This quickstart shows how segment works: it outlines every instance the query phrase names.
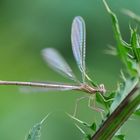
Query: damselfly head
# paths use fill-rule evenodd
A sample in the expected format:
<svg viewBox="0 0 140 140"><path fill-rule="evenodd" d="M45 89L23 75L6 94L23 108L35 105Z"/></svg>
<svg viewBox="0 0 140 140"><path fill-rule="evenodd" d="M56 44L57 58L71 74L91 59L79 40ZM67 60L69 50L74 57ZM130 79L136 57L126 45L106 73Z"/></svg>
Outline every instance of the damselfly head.
<svg viewBox="0 0 140 140"><path fill-rule="evenodd" d="M99 88L99 92L103 94L107 93L106 92L106 90L104 84L100 84L98 88Z"/></svg>

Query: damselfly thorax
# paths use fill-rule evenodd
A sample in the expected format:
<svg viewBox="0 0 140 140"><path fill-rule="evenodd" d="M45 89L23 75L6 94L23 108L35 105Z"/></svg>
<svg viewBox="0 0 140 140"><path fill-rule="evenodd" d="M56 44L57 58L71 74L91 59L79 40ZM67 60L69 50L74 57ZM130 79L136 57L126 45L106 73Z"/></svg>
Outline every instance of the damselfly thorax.
<svg viewBox="0 0 140 140"><path fill-rule="evenodd" d="M106 90L103 84L99 85L99 87L93 87L86 84L81 84L80 88L82 88L79 90L84 90L82 91L92 94L96 94L94 93L99 92L103 94L107 91Z"/></svg>

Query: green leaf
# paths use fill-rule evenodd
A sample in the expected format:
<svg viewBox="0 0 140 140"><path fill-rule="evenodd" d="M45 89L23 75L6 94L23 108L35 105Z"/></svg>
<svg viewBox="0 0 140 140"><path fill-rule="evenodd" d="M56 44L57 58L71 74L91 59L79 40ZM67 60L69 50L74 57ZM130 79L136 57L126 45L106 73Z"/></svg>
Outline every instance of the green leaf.
<svg viewBox="0 0 140 140"><path fill-rule="evenodd" d="M45 118L38 123L37 123L33 126L34 127L30 129L32 130L30 130L28 136L24 139L27 140L40 140L41 134L41 129L43 122L47 119L50 114L48 114Z"/></svg>
<svg viewBox="0 0 140 140"><path fill-rule="evenodd" d="M105 96L99 93L96 94L96 101L102 105L109 111L110 106L114 99L116 92L113 92L113 91L108 95L110 96Z"/></svg>
<svg viewBox="0 0 140 140"><path fill-rule="evenodd" d="M105 98L106 97L100 94L101 93L96 93L96 101L102 105L107 109L109 109L109 102L106 102Z"/></svg>
<svg viewBox="0 0 140 140"><path fill-rule="evenodd" d="M140 109L137 109L134 113L135 115L140 116Z"/></svg>
<svg viewBox="0 0 140 140"><path fill-rule="evenodd" d="M121 134L119 135L114 136L119 140L125 140L125 135Z"/></svg>
<svg viewBox="0 0 140 140"><path fill-rule="evenodd" d="M137 62L140 62L140 47L138 38L137 31L136 29L132 30L134 29L131 29L131 45L134 57L134 60L135 58Z"/></svg>
<svg viewBox="0 0 140 140"><path fill-rule="evenodd" d="M89 140L91 140L91 135L90 134L85 137Z"/></svg>
<svg viewBox="0 0 140 140"><path fill-rule="evenodd" d="M127 69L131 77L137 77L138 73L138 67L137 63L133 60L129 58L127 60Z"/></svg>
<svg viewBox="0 0 140 140"><path fill-rule="evenodd" d="M96 123L94 123L96 122L92 123L92 125L89 124L83 121L82 121L75 117L69 114L67 114L68 116L80 124L81 124L86 127L92 129L90 130L96 131Z"/></svg>
<svg viewBox="0 0 140 140"><path fill-rule="evenodd" d="M119 44L122 40L122 38L119 26L118 20L116 16L111 10L107 4L105 0L103 0L105 6L107 11L111 17L114 30L115 36Z"/></svg>
<svg viewBox="0 0 140 140"><path fill-rule="evenodd" d="M122 38L122 36L120 30L119 23L117 17L113 11L112 13L112 11L107 4L105 0L103 0L105 6L107 11L111 17L112 21L112 25L114 30L115 39L116 39L118 46L120 50L119 54L120 53L121 56L124 52L125 54L125 48L124 47L126 47L126 49L129 49L127 50L131 49L129 44L125 42Z"/></svg>
<svg viewBox="0 0 140 140"><path fill-rule="evenodd" d="M134 115L140 116L140 104L136 109L136 112L135 110Z"/></svg>
<svg viewBox="0 0 140 140"><path fill-rule="evenodd" d="M90 127L93 131L97 131L96 130L97 127L95 121Z"/></svg>
<svg viewBox="0 0 140 140"><path fill-rule="evenodd" d="M102 127L100 127L92 137L92 140L108 140L112 139L112 138L124 123L128 120L140 103L140 91L139 91L140 89L138 85L138 83L135 87L134 86L130 92L129 90L129 92L125 98L119 105L110 115L104 122L102 125Z"/></svg>
<svg viewBox="0 0 140 140"><path fill-rule="evenodd" d="M90 140L91 140L91 135L86 133L79 125L75 124L75 125L80 131L84 136L84 139L83 140L87 139Z"/></svg>
<svg viewBox="0 0 140 140"><path fill-rule="evenodd" d="M117 42L117 53L126 67L126 69L130 75L130 78L126 79L128 78L123 77L124 80L122 84L120 84L118 89L116 92L116 96L110 108L110 114L109 115L92 137L92 140L109 140L116 135L116 138L123 140L125 139L124 135L120 134L120 129L123 124L127 121L136 109L137 107L140 103L140 94L139 79L138 75L139 71L138 64L139 60L139 39L136 30L133 30L131 38L131 44L126 43L122 38L119 26L117 17L116 16L111 10L107 4L105 0L103 0L105 6L108 12L111 17L114 31L115 38Z"/></svg>
<svg viewBox="0 0 140 140"><path fill-rule="evenodd" d="M128 94L137 84L138 83L138 79L136 78L130 78L132 79L128 79L121 84L119 85L117 93L115 98L114 99L114 100L110 108L110 113L114 111L116 108Z"/></svg>
<svg viewBox="0 0 140 140"><path fill-rule="evenodd" d="M40 132L42 123L41 125L41 123L37 123L37 125L36 123L30 131L28 135L26 140L40 140L41 133L40 135Z"/></svg>
<svg viewBox="0 0 140 140"><path fill-rule="evenodd" d="M130 56L132 56L128 53L132 51L132 49L131 45L125 42L122 38L122 37L119 26L118 20L116 16L111 10L107 4L105 0L103 0L105 6L107 11L111 17L112 21L112 24L115 37L117 44L117 53L119 57L120 57L122 61L125 65L127 69L130 74L130 75L135 76L136 74L135 69L133 69L134 62L132 60L131 62Z"/></svg>

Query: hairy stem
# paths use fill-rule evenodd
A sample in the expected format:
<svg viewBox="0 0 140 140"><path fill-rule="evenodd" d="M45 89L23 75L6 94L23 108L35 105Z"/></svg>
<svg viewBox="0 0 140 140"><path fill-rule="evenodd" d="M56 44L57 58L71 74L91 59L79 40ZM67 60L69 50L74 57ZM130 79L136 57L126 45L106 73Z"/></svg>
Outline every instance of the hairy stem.
<svg viewBox="0 0 140 140"><path fill-rule="evenodd" d="M97 131L93 136L91 140L110 140L115 134L119 129L125 122L135 110L136 108L140 103L140 94L139 87L137 86L135 86L126 97L114 111L107 119Z"/></svg>

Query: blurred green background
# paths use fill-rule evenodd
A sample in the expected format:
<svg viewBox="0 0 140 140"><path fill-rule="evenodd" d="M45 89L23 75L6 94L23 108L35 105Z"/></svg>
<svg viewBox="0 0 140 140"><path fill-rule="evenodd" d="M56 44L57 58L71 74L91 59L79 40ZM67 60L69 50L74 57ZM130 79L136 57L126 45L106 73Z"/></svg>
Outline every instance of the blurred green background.
<svg viewBox="0 0 140 140"><path fill-rule="evenodd" d="M3 80L38 81L47 81L72 82L60 76L49 68L42 59L40 51L44 48L49 47L57 48L62 54L73 69L77 76L80 78L80 74L75 62L72 54L70 36L72 19L78 15L82 16L85 20L87 28L87 50L86 61L88 72L92 79L93 79L99 83L104 83L108 90L112 90L116 88L117 83L119 80L121 65L118 58L105 54L104 52L109 44L115 45L112 30L110 17L109 17L101 0L70 0L72 1L64 0L23 0L0 0L0 79ZM20 91L18 87L10 86L0 86L0 140L23 140L31 127L37 122L47 115L50 111L56 112L48 119L43 127L41 140L61 140L65 139L70 140L81 140L83 136L75 126L72 120L66 116L65 112L73 113L76 99L86 95L83 93L71 91L39 93L26 94ZM129 9L140 15L139 7L140 1L138 0L116 0L107 0L108 3L118 16L123 36L126 41L129 41L129 25L132 21L120 11L124 8ZM96 112L90 110L87 106L87 100L80 102L79 108L77 114L78 118L84 121L91 123L98 118L99 114ZM139 139L138 135L140 122L137 118L128 121L123 128L123 132L127 135L128 140Z"/></svg>

